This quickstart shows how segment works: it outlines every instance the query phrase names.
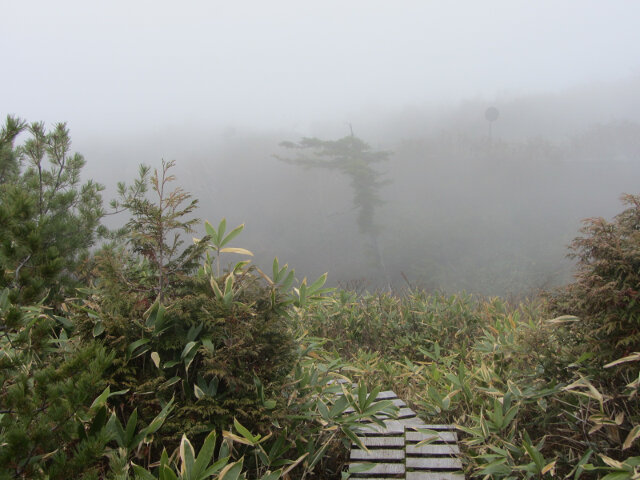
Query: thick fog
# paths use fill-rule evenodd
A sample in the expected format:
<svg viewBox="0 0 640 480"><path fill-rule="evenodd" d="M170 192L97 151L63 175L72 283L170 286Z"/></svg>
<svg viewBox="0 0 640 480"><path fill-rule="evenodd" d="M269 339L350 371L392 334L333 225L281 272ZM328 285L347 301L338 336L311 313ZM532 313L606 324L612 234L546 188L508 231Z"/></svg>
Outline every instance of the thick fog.
<svg viewBox="0 0 640 480"><path fill-rule="evenodd" d="M566 282L572 277L567 245L577 234L583 217L616 215L621 193L640 193L640 4L633 2L547 1L428 2L424 1L224 2L103 2L62 1L0 2L0 32L3 72L0 76L0 115L15 114L29 121L68 122L75 148L87 158L86 175L106 185L105 200L114 195L116 182L134 180L139 162L158 167L162 159L175 160L178 183L200 200L199 217L215 223L225 216L230 224L246 223L246 231L234 243L254 251L256 264L269 265L275 255L295 268L300 278L329 272L330 283L362 289L417 287L489 294L525 294ZM299 142L303 137L336 140L354 134L376 151L389 151L388 160L372 166L389 183L378 189L381 202L375 209L376 235L365 235L359 227L351 178L335 169L305 168L278 160L293 156L280 142ZM497 119L487 120L487 108L497 108Z"/></svg>

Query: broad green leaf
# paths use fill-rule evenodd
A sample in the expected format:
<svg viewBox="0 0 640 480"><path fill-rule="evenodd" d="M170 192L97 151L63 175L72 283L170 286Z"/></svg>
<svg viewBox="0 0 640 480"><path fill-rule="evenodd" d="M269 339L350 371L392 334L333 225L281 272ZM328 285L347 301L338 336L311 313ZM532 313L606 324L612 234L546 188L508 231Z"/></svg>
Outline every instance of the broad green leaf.
<svg viewBox="0 0 640 480"><path fill-rule="evenodd" d="M197 385L194 385L194 393L197 399L200 399L205 397L206 395L204 391Z"/></svg>
<svg viewBox="0 0 640 480"><path fill-rule="evenodd" d="M189 355L193 349L198 347L199 342L197 341L189 341L185 346L181 354L181 359L183 359Z"/></svg>
<svg viewBox="0 0 640 480"><path fill-rule="evenodd" d="M574 468L575 473L573 478L574 480L578 480L584 470L584 465L588 462L590 458L593 453L593 449L588 449L587 451L576 465Z"/></svg>
<svg viewBox="0 0 640 480"><path fill-rule="evenodd" d="M227 244L236 237L242 232L245 226L246 225L242 224L235 228L224 238L219 246L222 247Z"/></svg>
<svg viewBox="0 0 640 480"><path fill-rule="evenodd" d="M226 466L228 462L230 457L226 455L220 458L216 461L209 467L203 473L202 477L205 478L212 476ZM222 445L227 445L224 441Z"/></svg>
<svg viewBox="0 0 640 480"><path fill-rule="evenodd" d="M319 289L324 285L327 279L327 273L325 273L319 277L308 287L308 291L310 295L312 295Z"/></svg>
<svg viewBox="0 0 640 480"><path fill-rule="evenodd" d="M237 480L242 472L243 459L242 457L239 461L226 465L222 470L218 476L218 480Z"/></svg>
<svg viewBox="0 0 640 480"><path fill-rule="evenodd" d="M91 410L95 407L100 407L105 405L106 401L110 395L110 388L108 385L103 392L93 401L90 407Z"/></svg>
<svg viewBox="0 0 640 480"><path fill-rule="evenodd" d="M528 434L525 429L523 436L523 446L535 464L539 473L545 466L545 460L543 456L539 451L532 443L530 438Z"/></svg>
<svg viewBox="0 0 640 480"><path fill-rule="evenodd" d="M340 414L346 409L348 405L348 401L344 396L340 396L335 402L331 409L330 410L329 415L332 419L333 418Z"/></svg>
<svg viewBox="0 0 640 480"><path fill-rule="evenodd" d="M325 420L329 420L330 419L329 410L325 403L321 400L317 400L317 407L320 414Z"/></svg>
<svg viewBox="0 0 640 480"><path fill-rule="evenodd" d="M127 353L130 358L135 358L141 355L146 352L150 348L146 347L143 347L145 345L151 340L147 338L142 338L131 343L127 348ZM135 351L136 355L133 355ZM142 347L144 348L138 348Z"/></svg>
<svg viewBox="0 0 640 480"><path fill-rule="evenodd" d="M225 282L224 292L224 296L225 300L229 294L233 292L234 279L234 275L233 274L229 274Z"/></svg>
<svg viewBox="0 0 640 480"><path fill-rule="evenodd" d="M174 398L172 398L164 407L161 411L150 423L144 430L146 436L150 435L156 432L162 425L173 408L174 404Z"/></svg>
<svg viewBox="0 0 640 480"><path fill-rule="evenodd" d="M282 473L282 469L280 469L273 472L268 472L262 476L259 480L277 480L281 477Z"/></svg>
<svg viewBox="0 0 640 480"><path fill-rule="evenodd" d="M74 323L70 320L66 318L61 316L53 315L53 318L61 324L62 324L65 329L69 330L73 329L74 325ZM9 291L6 288L4 291L3 289L3 294L4 294ZM99 323L103 323L100 320ZM96 315L94 316L98 318L99 319ZM93 335L96 336L98 335Z"/></svg>
<svg viewBox="0 0 640 480"><path fill-rule="evenodd" d="M162 384L162 387L166 388L171 386L179 382L182 379L178 376L175 376L166 381Z"/></svg>
<svg viewBox="0 0 640 480"><path fill-rule="evenodd" d="M143 480L157 480L157 478L144 468L132 462L131 464L133 468L136 478Z"/></svg>
<svg viewBox="0 0 640 480"><path fill-rule="evenodd" d="M213 226L207 221L205 221L205 229L208 236L210 236L214 241L217 237L217 233Z"/></svg>
<svg viewBox="0 0 640 480"><path fill-rule="evenodd" d="M252 262L249 260L244 260L246 261L241 261L236 263L232 270L233 274L237 274L242 273L243 269L249 264Z"/></svg>
<svg viewBox="0 0 640 480"><path fill-rule="evenodd" d="M200 341L202 341L202 345L205 347L208 352L213 353L214 353L215 349L215 347L211 339L207 338L204 338Z"/></svg>
<svg viewBox="0 0 640 480"><path fill-rule="evenodd" d="M291 271L290 271L285 279L282 283L281 288L286 291L290 289L294 281L295 272L293 270Z"/></svg>
<svg viewBox="0 0 640 480"><path fill-rule="evenodd" d="M102 334L105 330L104 324L101 322L97 322L94 326L92 333L93 337L97 337Z"/></svg>
<svg viewBox="0 0 640 480"><path fill-rule="evenodd" d="M368 452L369 451L362 441L350 428L345 425L341 425L341 431L355 444L361 449L366 451Z"/></svg>
<svg viewBox="0 0 640 480"><path fill-rule="evenodd" d="M359 411L362 412L364 408L366 402L367 396L367 388L364 382L361 381L359 384L357 393L358 397L358 403Z"/></svg>
<svg viewBox="0 0 640 480"><path fill-rule="evenodd" d="M376 386L368 395L365 403L363 406L365 410L368 409L371 404L376 400L381 389L380 386ZM393 402L389 402L385 404L377 404L377 406L381 409Z"/></svg>
<svg viewBox="0 0 640 480"><path fill-rule="evenodd" d="M137 408L133 410L133 411L127 423L125 433L125 443L127 448L131 449L137 446L132 444L135 434L137 423Z"/></svg>
<svg viewBox="0 0 640 480"><path fill-rule="evenodd" d="M253 436L250 431L243 426L242 426L239 421L235 418L234 419L234 426L240 435L241 435L246 439L253 444L254 444L260 439L260 435L256 436Z"/></svg>
<svg viewBox="0 0 640 480"><path fill-rule="evenodd" d="M634 477L631 472L627 472L625 471L623 472L616 472L610 473L601 478L601 480L634 480Z"/></svg>
<svg viewBox="0 0 640 480"><path fill-rule="evenodd" d="M210 284L215 295L217 299L221 301L223 298L223 294L218 285L216 280L212 275L210 278Z"/></svg>
<svg viewBox="0 0 640 480"><path fill-rule="evenodd" d="M213 457L216 440L217 437L214 429L206 438L199 452L193 467L192 478L197 479L201 478L201 476L207 468Z"/></svg>
<svg viewBox="0 0 640 480"><path fill-rule="evenodd" d="M179 448L179 456L181 460L181 466L180 470L181 476L187 478L191 478L192 476L193 467L195 462L195 456L194 449L192 445L188 439L185 434L183 434L181 440Z"/></svg>
<svg viewBox="0 0 640 480"><path fill-rule="evenodd" d="M107 422L107 410L104 405L99 408L94 417L91 424L89 431L89 436L95 435L103 429Z"/></svg>
<svg viewBox="0 0 640 480"><path fill-rule="evenodd" d="M114 412L111 416L107 424L107 428L111 433L116 440L118 446L123 448L126 447L126 441L124 429L121 423Z"/></svg>
<svg viewBox="0 0 640 480"><path fill-rule="evenodd" d="M214 239L216 247L220 248L223 240L226 229L226 220L224 217L219 224L216 238Z"/></svg>

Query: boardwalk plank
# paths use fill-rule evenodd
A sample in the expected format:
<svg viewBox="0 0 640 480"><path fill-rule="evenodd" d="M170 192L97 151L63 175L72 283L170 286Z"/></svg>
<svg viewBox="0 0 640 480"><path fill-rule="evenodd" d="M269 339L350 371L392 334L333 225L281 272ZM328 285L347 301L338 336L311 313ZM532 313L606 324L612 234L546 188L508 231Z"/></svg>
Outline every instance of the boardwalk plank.
<svg viewBox="0 0 640 480"><path fill-rule="evenodd" d="M455 427L451 425L427 424L411 409L391 391L380 392L376 400L390 400L398 407L397 418L390 418L385 415L379 417L384 418L384 427L371 422L363 422L354 430L368 450L361 449L354 444L350 452L351 463L349 467L353 480L390 480L394 478L409 480L464 480L461 460L456 456L461 453L457 442L458 438ZM369 471L353 472L364 465L370 465ZM432 430L434 434L418 432L418 428ZM418 443L431 438L431 442L417 447ZM351 408L346 413L353 412Z"/></svg>
<svg viewBox="0 0 640 480"><path fill-rule="evenodd" d="M428 444L418 447L410 444L406 446L406 455L456 455L460 453L460 450L457 444Z"/></svg>
<svg viewBox="0 0 640 480"><path fill-rule="evenodd" d="M435 436L427 433L415 432L406 431L406 437L407 441L412 442L420 442ZM457 433L449 431L439 431L438 434L438 438L433 441L438 442L436 441L444 442L448 442L452 443L457 442Z"/></svg>
<svg viewBox="0 0 640 480"><path fill-rule="evenodd" d="M363 424L362 427L358 427L354 429L358 434L367 435L383 434L388 435L404 435L405 427L401 422L394 420L389 420L385 422L386 427L382 427L376 424L371 423L369 424Z"/></svg>
<svg viewBox="0 0 640 480"><path fill-rule="evenodd" d="M382 391L384 392L380 392L376 398L378 400L393 399L397 398L397 395L392 391Z"/></svg>
<svg viewBox="0 0 640 480"><path fill-rule="evenodd" d="M405 456L405 452L404 449L369 449L369 451L355 449L351 449L350 460L355 460L383 462L390 460L404 460Z"/></svg>
<svg viewBox="0 0 640 480"><path fill-rule="evenodd" d="M456 458L440 457L407 457L406 462L406 468L423 469L444 469L459 470L462 468L462 464L460 460Z"/></svg>
<svg viewBox="0 0 640 480"><path fill-rule="evenodd" d="M464 480L465 478L464 474L460 473L440 472L426 472L421 471L417 472L406 472L406 480Z"/></svg>
<svg viewBox="0 0 640 480"><path fill-rule="evenodd" d="M375 463L371 469L369 469L362 473L367 475L384 474L405 474L405 465L401 463ZM350 469L358 469L364 465L363 463L350 463Z"/></svg>
<svg viewBox="0 0 640 480"><path fill-rule="evenodd" d="M372 447L404 447L405 439L404 441L404 436L384 436L382 437L360 437L362 442L367 448Z"/></svg>
<svg viewBox="0 0 640 480"><path fill-rule="evenodd" d="M418 428L434 430L455 430L455 426L454 425L446 424L419 424Z"/></svg>

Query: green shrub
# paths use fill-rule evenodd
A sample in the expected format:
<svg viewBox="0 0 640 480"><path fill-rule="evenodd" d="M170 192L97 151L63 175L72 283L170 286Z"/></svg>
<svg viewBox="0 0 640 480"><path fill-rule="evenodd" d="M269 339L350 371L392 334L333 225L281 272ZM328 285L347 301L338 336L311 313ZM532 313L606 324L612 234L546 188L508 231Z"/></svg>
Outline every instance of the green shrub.
<svg viewBox="0 0 640 480"><path fill-rule="evenodd" d="M610 222L602 218L587 219L581 231L583 235L575 239L571 246L573 258L577 259L577 271L574 282L558 292L552 298L555 312L579 316L580 321L574 325L574 334L588 344L587 349L596 354L599 362L606 363L640 350L640 196L624 195L621 200L628 207Z"/></svg>

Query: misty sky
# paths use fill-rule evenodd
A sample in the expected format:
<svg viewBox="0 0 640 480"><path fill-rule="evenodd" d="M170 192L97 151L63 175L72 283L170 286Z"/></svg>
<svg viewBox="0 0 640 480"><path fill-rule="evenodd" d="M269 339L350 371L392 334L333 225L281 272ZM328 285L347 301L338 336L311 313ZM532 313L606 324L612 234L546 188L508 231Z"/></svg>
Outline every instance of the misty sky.
<svg viewBox="0 0 640 480"><path fill-rule="evenodd" d="M607 82L640 75L640 2L628 1L369 1L154 1L26 1L0 0L0 39L1 43L0 114L14 113L30 121L67 121L73 134L147 131L171 125L281 127L304 132L310 121L347 122L350 115L372 109L455 102L467 98L493 99L498 95L556 91L593 82Z"/></svg>

